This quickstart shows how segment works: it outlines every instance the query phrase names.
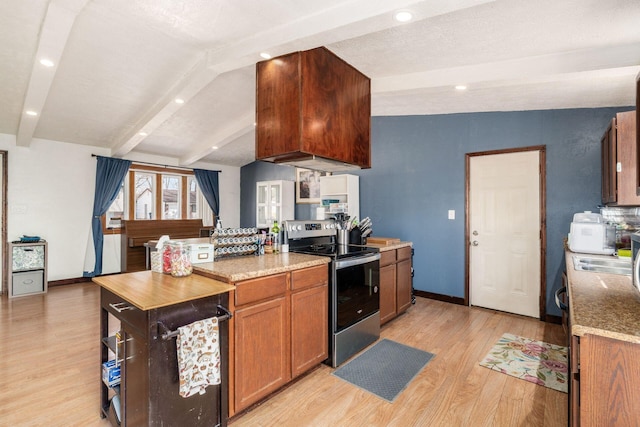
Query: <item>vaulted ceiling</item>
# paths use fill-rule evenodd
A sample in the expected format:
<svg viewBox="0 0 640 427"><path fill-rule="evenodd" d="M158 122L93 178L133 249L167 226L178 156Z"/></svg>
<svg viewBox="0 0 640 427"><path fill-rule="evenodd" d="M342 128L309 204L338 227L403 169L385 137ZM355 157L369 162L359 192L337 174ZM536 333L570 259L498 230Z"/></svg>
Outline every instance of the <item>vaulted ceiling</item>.
<svg viewBox="0 0 640 427"><path fill-rule="evenodd" d="M263 51L274 56L324 46L372 79L372 115L414 115L635 105L635 77L640 71L640 0L430 0L28 0L3 0L0 5L0 133L15 135L17 145L28 147L34 138L105 147L116 157L140 153L176 158L176 164L187 166L197 161L241 167L254 159L255 64ZM392 19L397 10L410 10L414 19L404 24ZM52 60L53 66L42 66L40 59ZM465 85L467 90L456 90L455 85Z"/></svg>

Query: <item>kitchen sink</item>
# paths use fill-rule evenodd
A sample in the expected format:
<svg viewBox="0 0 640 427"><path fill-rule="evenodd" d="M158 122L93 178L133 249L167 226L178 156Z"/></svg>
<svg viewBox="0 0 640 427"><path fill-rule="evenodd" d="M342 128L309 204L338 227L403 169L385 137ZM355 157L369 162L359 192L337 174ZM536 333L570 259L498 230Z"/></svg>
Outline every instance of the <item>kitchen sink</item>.
<svg viewBox="0 0 640 427"><path fill-rule="evenodd" d="M584 256L573 256L574 267L576 270L597 272L604 273L624 275L632 275L632 268L631 259L613 258L608 259L604 258L599 258Z"/></svg>

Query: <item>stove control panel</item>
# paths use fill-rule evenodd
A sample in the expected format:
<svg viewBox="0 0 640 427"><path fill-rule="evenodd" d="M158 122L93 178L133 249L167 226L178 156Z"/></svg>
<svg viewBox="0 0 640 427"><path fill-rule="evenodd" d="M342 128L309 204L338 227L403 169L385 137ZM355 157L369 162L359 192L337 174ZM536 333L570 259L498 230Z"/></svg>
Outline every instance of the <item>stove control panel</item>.
<svg viewBox="0 0 640 427"><path fill-rule="evenodd" d="M294 220L290 221L285 221L285 229L288 239L293 239L313 237L332 236L336 234L336 225L334 220Z"/></svg>

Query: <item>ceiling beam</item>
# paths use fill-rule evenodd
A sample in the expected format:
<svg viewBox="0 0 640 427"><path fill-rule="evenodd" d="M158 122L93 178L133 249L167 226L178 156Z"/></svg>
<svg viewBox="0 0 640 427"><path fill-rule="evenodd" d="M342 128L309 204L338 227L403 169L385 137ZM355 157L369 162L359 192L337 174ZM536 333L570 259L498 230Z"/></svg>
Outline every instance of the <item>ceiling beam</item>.
<svg viewBox="0 0 640 427"><path fill-rule="evenodd" d="M234 140L254 130L255 115L252 110L251 112L237 119L215 133L196 149L191 151L184 156L180 158L179 165L186 166L194 163Z"/></svg>
<svg viewBox="0 0 640 427"><path fill-rule="evenodd" d="M206 53L199 56L194 66L182 77L138 120L138 124L132 129L118 137L111 148L111 156L122 157L132 150L183 106L174 101L178 97L187 103L217 77L219 73L209 66L209 61Z"/></svg>
<svg viewBox="0 0 640 427"><path fill-rule="evenodd" d="M25 95L16 137L16 145L28 147L31 143L57 69L70 33L76 18L89 0L53 0L49 5L42 25L37 49L34 58L31 75ZM53 67L46 67L40 63L40 59L47 59L53 62ZM35 115L28 115L27 111L35 113Z"/></svg>
<svg viewBox="0 0 640 427"><path fill-rule="evenodd" d="M372 80L372 94L381 94L393 92L414 91L420 89L465 85L471 90L475 84L484 87L520 84L525 80L529 82L540 81L554 81L561 80L564 75L568 76L577 73L622 69L637 66L640 49L640 43L613 46L607 46L504 61L443 69L377 78Z"/></svg>
<svg viewBox="0 0 640 427"><path fill-rule="evenodd" d="M410 9L416 13L416 18L420 19L489 2L496 0L455 0L448 2L446 6L431 2L411 0L350 0L328 9L322 9L315 13L243 39L224 48L204 53L192 71L173 85L161 99L145 113L131 130L117 138L111 148L111 155L121 157L132 150L180 108L173 101L177 93L186 103L222 73L248 66L256 63L260 52L267 51L274 55L284 54L294 50L303 50L376 31L380 31L401 24L394 21L391 16L392 12L399 9ZM185 156L185 164L193 163L192 156ZM350 26L363 21L367 21L366 25ZM209 68L209 72L203 68Z"/></svg>

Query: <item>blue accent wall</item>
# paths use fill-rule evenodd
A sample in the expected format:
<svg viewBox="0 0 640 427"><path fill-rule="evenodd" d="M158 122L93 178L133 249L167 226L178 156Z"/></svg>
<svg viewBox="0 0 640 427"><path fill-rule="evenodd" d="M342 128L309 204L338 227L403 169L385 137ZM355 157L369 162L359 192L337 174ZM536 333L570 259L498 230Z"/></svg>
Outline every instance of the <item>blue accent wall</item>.
<svg viewBox="0 0 640 427"><path fill-rule="evenodd" d="M573 213L588 210L596 211L600 202L601 180L601 158L600 139L610 121L617 112L630 110L634 107L456 114L447 115L372 117L372 169L351 172L360 176L360 209L362 217L368 216L372 219L374 235L400 238L414 243L414 289L460 298L464 297L465 242L465 153L542 145L546 146L547 272L547 315L561 315L553 299L553 294L560 285L564 262L563 239L567 236ZM241 223L251 224L255 215L255 181L271 179L272 172L257 162L242 168ZM295 168L267 165L278 170L286 168L289 179L295 179ZM310 218L308 208L299 212L296 208L296 218ZM456 220L447 220L447 214L450 209L456 210ZM253 200L244 197L250 186L253 186Z"/></svg>

